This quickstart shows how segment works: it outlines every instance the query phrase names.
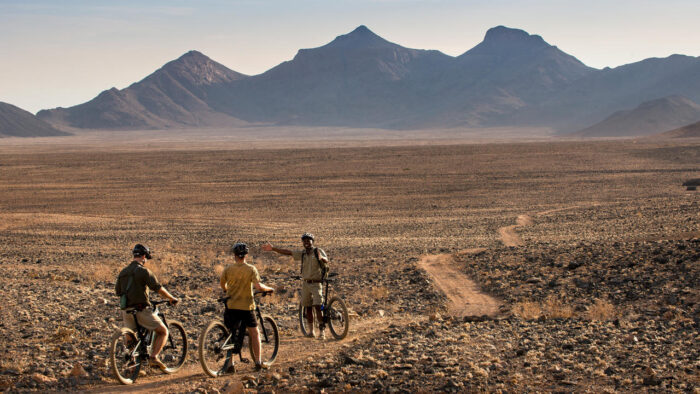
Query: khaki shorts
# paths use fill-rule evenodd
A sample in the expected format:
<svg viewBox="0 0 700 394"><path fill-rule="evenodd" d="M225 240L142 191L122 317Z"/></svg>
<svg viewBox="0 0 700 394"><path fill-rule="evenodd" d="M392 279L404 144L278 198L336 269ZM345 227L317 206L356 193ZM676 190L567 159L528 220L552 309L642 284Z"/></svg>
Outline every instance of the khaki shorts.
<svg viewBox="0 0 700 394"><path fill-rule="evenodd" d="M138 322L141 326L149 330L154 331L162 325L164 325L158 315L154 313L150 307L147 307L140 311L137 311L135 315ZM136 324L134 320L134 315L122 310L122 318L125 326L135 331L136 331Z"/></svg>
<svg viewBox="0 0 700 394"><path fill-rule="evenodd" d="M314 305L320 305L323 303L322 288L322 283L308 283L304 281L302 285L301 298L301 302L302 306L307 307Z"/></svg>

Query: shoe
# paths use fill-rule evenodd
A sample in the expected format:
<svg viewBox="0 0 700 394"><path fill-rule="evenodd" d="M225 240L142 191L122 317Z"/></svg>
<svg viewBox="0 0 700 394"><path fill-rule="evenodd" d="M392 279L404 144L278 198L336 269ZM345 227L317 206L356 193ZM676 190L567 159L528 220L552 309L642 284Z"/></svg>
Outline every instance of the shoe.
<svg viewBox="0 0 700 394"><path fill-rule="evenodd" d="M269 369L270 364L266 362L261 362L263 363L256 363L255 366L255 370L258 371L265 369L265 370Z"/></svg>
<svg viewBox="0 0 700 394"><path fill-rule="evenodd" d="M313 338L315 338L316 337L315 332L316 331L312 330L306 334L306 337Z"/></svg>
<svg viewBox="0 0 700 394"><path fill-rule="evenodd" d="M318 337L319 340L325 340L326 338L325 331L321 331Z"/></svg>
<svg viewBox="0 0 700 394"><path fill-rule="evenodd" d="M162 361L155 357L151 357L150 359L149 357L149 366L152 367L156 367L163 371L167 369L167 367L166 365L162 363Z"/></svg>

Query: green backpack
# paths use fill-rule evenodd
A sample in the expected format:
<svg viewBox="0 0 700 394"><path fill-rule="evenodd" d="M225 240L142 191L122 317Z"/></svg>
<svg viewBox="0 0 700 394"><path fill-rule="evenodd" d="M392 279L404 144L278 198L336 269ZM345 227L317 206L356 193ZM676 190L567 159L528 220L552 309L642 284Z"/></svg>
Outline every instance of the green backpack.
<svg viewBox="0 0 700 394"><path fill-rule="evenodd" d="M120 300L120 309L122 309L123 310L127 308L127 294L130 288L133 281L133 272L129 277L129 279L127 283L127 287L124 293L121 295Z"/></svg>

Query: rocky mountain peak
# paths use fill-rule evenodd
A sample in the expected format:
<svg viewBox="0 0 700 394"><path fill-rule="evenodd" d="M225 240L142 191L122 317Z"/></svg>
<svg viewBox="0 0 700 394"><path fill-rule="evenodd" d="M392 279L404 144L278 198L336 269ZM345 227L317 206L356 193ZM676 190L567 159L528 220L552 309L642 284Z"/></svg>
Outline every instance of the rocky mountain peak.
<svg viewBox="0 0 700 394"><path fill-rule="evenodd" d="M548 43L543 40L541 36L537 35L531 35L523 30L510 28L503 26L498 26L488 30L483 41L478 45L466 53L481 54L516 54L530 52L551 47Z"/></svg>
<svg viewBox="0 0 700 394"><path fill-rule="evenodd" d="M200 52L194 50L190 50L178 58L166 64L159 70L154 73L154 76L161 72L166 72L178 79L184 79L195 85L208 85L229 82L246 77L244 75L236 72L214 61Z"/></svg>
<svg viewBox="0 0 700 394"><path fill-rule="evenodd" d="M349 33L337 37L325 47L328 47L350 49L372 47L392 46L395 45L377 35L365 26L361 25Z"/></svg>

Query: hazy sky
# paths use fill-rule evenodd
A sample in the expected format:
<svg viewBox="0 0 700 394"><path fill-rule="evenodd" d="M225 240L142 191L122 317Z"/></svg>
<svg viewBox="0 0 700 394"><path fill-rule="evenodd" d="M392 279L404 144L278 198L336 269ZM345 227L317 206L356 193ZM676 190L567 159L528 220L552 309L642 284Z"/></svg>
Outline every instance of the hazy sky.
<svg viewBox="0 0 700 394"><path fill-rule="evenodd" d="M103 90L113 87L123 89L193 48L233 70L250 75L259 74L294 56L298 49L321 46L363 24L387 40L409 48L436 49L455 57L481 42L488 27L503 25L536 34L592 67L616 66L652 57L665 57L675 53L700 56L699 0L541 0L196 0L38 0L0 0L0 101L11 103L31 112L59 106L67 107L90 100Z"/></svg>

